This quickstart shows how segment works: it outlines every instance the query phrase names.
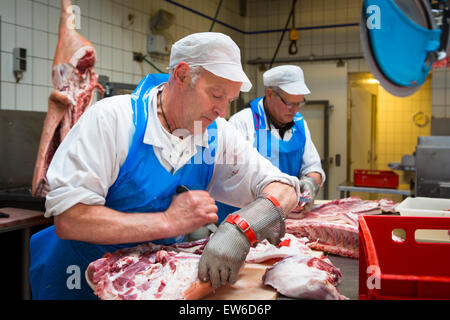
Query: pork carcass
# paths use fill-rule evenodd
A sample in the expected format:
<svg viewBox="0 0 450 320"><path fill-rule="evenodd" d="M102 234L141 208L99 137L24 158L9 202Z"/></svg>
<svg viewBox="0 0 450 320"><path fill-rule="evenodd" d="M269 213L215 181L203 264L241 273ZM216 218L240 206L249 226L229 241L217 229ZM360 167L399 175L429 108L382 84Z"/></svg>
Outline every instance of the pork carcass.
<svg viewBox="0 0 450 320"><path fill-rule="evenodd" d="M290 233L298 237L307 237L310 241L309 246L314 249L328 252L334 254L354 258L358 258L358 224L357 217L361 214L379 214L387 212L395 212L396 202L387 199L377 200L362 200L357 197L349 197L351 198L339 199L317 206L308 212L300 211L297 212L293 211L286 220L286 232Z"/></svg>
<svg viewBox="0 0 450 320"><path fill-rule="evenodd" d="M162 246L150 243L142 244L132 248L121 249L113 253L107 253L101 258L90 263L86 272L87 281L93 286L98 297L105 300L163 300L200 299L213 291L210 282L199 282L198 277L198 265L201 255L196 253L202 253L206 240L194 243L186 243L179 246Z"/></svg>
<svg viewBox="0 0 450 320"><path fill-rule="evenodd" d="M70 0L61 0L61 7L58 40L52 67L52 82L55 89L49 99L48 110L44 123L33 176L32 187L32 196L37 197L45 197L48 191L48 183L46 177L46 172L56 150L69 131L78 120L85 110L92 103L94 90L98 89L101 95L104 91L102 87L97 81L98 77L94 71L94 66L97 60L95 48L89 41L77 33L75 29L75 17L73 13ZM58 92L67 96L67 105L63 108L53 101L58 99Z"/></svg>
<svg viewBox="0 0 450 320"><path fill-rule="evenodd" d="M340 294L336 288L342 277L340 271L325 257L319 258L308 255L301 255L290 256L278 262L267 269L263 277L263 284L271 286L284 295L291 298L317 300L346 300L348 298Z"/></svg>

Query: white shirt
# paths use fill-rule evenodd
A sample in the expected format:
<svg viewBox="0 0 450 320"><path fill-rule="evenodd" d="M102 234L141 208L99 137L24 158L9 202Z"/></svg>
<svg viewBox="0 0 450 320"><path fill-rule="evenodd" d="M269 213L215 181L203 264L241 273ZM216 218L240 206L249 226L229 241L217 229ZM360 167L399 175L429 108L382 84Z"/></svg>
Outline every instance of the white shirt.
<svg viewBox="0 0 450 320"><path fill-rule="evenodd" d="M323 184L326 178L325 173L322 168L320 157L311 139L310 132L307 125L306 120L304 120L305 133L306 137L305 147L302 164L299 177L304 176L311 172L317 172L321 174ZM256 136L256 129L255 131L253 116L251 108L246 108L235 114L228 121L239 130L252 145ZM289 141L292 136L292 129L288 129L284 134L283 141ZM280 139L279 131L271 124L270 128L271 130L271 134ZM264 110L262 98L259 103L261 104L261 110ZM265 120L266 128L268 128L267 119L266 115Z"/></svg>
<svg viewBox="0 0 450 320"><path fill-rule="evenodd" d="M48 169L47 174L50 190L46 198L46 217L60 214L78 203L90 205L104 205L108 190L118 177L119 171L127 156L133 138L134 128L132 118L133 114L130 95L122 95L103 99L87 109L65 138L58 148ZM223 118L217 118L217 144L213 175L206 190L216 200L238 207L242 207L252 202L269 183L278 181L293 186L299 198L300 190L298 179L285 174L260 155L252 145ZM161 163L172 174L182 167L197 151L196 145L208 146L208 131L203 132L202 137L191 135L181 139L168 133L162 126L157 116L157 108L156 95L162 86L152 89L148 123L143 140L145 144L153 145L155 154Z"/></svg>

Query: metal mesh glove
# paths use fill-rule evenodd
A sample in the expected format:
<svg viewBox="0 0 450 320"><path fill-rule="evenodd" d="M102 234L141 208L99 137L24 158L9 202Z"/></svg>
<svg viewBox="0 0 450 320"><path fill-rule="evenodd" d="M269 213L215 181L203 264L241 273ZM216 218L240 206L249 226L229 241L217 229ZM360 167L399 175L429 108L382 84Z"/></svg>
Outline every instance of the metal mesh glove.
<svg viewBox="0 0 450 320"><path fill-rule="evenodd" d="M269 196L263 195L258 197L255 201L238 211L236 213L247 221L254 232L258 241L266 239L273 245L278 245L278 244L285 233L285 215L283 210L276 200L277 206L266 197L271 197Z"/></svg>
<svg viewBox="0 0 450 320"><path fill-rule="evenodd" d="M309 194L311 198L311 201L304 206L304 210L306 211L310 211L310 210L314 204L315 197L316 197L319 191L319 186L314 178L305 176L299 180L300 184L300 190L302 193L306 191L308 191Z"/></svg>
<svg viewBox="0 0 450 320"><path fill-rule="evenodd" d="M256 244L253 240L261 241L266 239L273 244L278 244L285 233L285 216L283 210L279 205L277 206L265 196L260 196L252 203L236 212L234 215L229 215L226 220L222 222L218 229L206 246L200 259L199 266L198 276L201 281L211 281L212 285L216 288L228 282L232 283L236 282L238 273L243 264L252 244ZM227 221L233 221L232 217L239 217L245 220L243 224L235 224Z"/></svg>
<svg viewBox="0 0 450 320"><path fill-rule="evenodd" d="M229 282L236 283L238 273L244 262L250 248L249 242L245 235L234 225L224 221L209 241L204 250L199 263L198 276L201 281L206 281L210 280L213 287L216 288Z"/></svg>

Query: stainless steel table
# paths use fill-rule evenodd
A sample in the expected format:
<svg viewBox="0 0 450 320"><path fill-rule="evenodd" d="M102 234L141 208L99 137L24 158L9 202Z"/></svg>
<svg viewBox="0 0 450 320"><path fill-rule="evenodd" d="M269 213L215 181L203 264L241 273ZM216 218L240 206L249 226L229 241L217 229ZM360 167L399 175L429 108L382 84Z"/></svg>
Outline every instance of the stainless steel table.
<svg viewBox="0 0 450 320"><path fill-rule="evenodd" d="M350 197L350 192L360 192L373 193L392 194L401 195L404 200L407 196L411 196L411 190L401 189L378 188L374 187L365 187L355 186L351 183L347 182L341 184L336 187L337 189L340 193L340 198Z"/></svg>
<svg viewBox="0 0 450 320"><path fill-rule="evenodd" d="M326 255L329 259L340 271L342 275L342 279L341 283L337 287L339 293L345 296L351 300L358 300L359 271L359 260L357 259L339 256L333 255Z"/></svg>

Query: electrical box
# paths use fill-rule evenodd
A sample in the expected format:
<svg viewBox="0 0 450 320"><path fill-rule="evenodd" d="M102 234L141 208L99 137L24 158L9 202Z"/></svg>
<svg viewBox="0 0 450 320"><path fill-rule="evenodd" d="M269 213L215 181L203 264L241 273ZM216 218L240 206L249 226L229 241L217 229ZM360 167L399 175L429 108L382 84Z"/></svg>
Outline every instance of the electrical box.
<svg viewBox="0 0 450 320"><path fill-rule="evenodd" d="M150 34L147 39L147 50L149 54L155 53L165 55L169 55L169 43L167 39L162 35L158 34Z"/></svg>
<svg viewBox="0 0 450 320"><path fill-rule="evenodd" d="M27 50L24 48L13 48L13 60L14 58L13 65L13 72L16 79L16 82L18 82L23 78L23 74L27 69Z"/></svg>
<svg viewBox="0 0 450 320"><path fill-rule="evenodd" d="M18 71L22 72L26 71L27 65L26 61L27 53L25 48L15 48L13 49L14 61L14 70L12 71Z"/></svg>

